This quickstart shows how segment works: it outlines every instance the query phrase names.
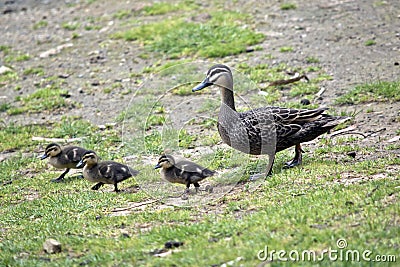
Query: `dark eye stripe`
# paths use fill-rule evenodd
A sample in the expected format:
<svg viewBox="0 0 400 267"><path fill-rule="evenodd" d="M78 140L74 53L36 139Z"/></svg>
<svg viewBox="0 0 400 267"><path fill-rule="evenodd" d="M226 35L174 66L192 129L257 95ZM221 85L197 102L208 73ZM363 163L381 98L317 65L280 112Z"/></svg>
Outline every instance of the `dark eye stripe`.
<svg viewBox="0 0 400 267"><path fill-rule="evenodd" d="M84 156L83 159L87 159L92 158L92 159L96 157L95 156L94 154L88 154Z"/></svg>
<svg viewBox="0 0 400 267"><path fill-rule="evenodd" d="M229 72L229 69L225 66L217 66L217 67L210 69L207 75L209 77L211 77L220 73L224 73Z"/></svg>
<svg viewBox="0 0 400 267"><path fill-rule="evenodd" d="M168 162L168 159L167 158L163 158L159 160L159 163L166 162Z"/></svg>
<svg viewBox="0 0 400 267"><path fill-rule="evenodd" d="M52 151L56 150L56 147L52 146L54 147L50 147L46 149L46 153Z"/></svg>

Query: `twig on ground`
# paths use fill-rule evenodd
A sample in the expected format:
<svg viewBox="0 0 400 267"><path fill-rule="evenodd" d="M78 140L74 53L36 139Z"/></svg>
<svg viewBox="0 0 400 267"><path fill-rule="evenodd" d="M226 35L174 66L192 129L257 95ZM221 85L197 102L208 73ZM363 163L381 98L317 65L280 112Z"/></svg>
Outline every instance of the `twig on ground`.
<svg viewBox="0 0 400 267"><path fill-rule="evenodd" d="M357 128L355 126L351 126L346 128L335 132L330 135L329 138L332 138L341 135L361 135L364 139L373 135L374 134L381 132L386 130L386 128L382 128L375 131L373 131L369 133L364 133L353 131Z"/></svg>
<svg viewBox="0 0 400 267"><path fill-rule="evenodd" d="M308 83L309 80L308 78L305 74L299 75L299 73L296 73L295 77L289 79L277 80L269 83L268 86L271 86L284 85L296 82L304 78Z"/></svg>
<svg viewBox="0 0 400 267"><path fill-rule="evenodd" d="M118 212L132 209L137 208L142 206L151 204L156 202L159 200L151 200L142 202L138 203L134 203L136 204L125 208L116 208L110 212Z"/></svg>

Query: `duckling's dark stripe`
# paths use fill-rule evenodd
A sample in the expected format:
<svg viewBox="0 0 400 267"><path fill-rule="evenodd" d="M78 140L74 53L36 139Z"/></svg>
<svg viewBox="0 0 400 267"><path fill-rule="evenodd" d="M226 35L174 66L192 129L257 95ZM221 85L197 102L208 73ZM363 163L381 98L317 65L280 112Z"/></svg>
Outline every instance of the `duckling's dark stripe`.
<svg viewBox="0 0 400 267"><path fill-rule="evenodd" d="M95 158L95 154L93 153L89 153L85 154L82 158L82 159Z"/></svg>
<svg viewBox="0 0 400 267"><path fill-rule="evenodd" d="M54 144L52 145L50 145L46 147L45 151L46 153L51 151L57 149L58 146Z"/></svg>
<svg viewBox="0 0 400 267"><path fill-rule="evenodd" d="M164 162L168 162L169 161L167 157L162 157L164 158L160 158L158 162L160 163Z"/></svg>

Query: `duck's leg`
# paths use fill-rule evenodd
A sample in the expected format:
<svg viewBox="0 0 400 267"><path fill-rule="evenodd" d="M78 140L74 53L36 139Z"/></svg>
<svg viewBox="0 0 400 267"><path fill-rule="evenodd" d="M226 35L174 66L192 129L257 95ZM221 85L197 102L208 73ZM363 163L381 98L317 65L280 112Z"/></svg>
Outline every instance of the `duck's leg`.
<svg viewBox="0 0 400 267"><path fill-rule="evenodd" d="M70 168L68 168L57 178L50 181L55 182L61 182L66 174L69 172Z"/></svg>
<svg viewBox="0 0 400 267"><path fill-rule="evenodd" d="M117 186L117 184L115 181L114 186L114 190L115 192L119 192L120 191Z"/></svg>
<svg viewBox="0 0 400 267"><path fill-rule="evenodd" d="M286 162L284 168L291 168L301 164L302 162L302 153L304 153L304 151L302 149L300 144L297 144L295 147L295 154L294 158L290 161Z"/></svg>
<svg viewBox="0 0 400 267"><path fill-rule="evenodd" d="M266 171L265 173L261 173L252 175L251 174L249 180L252 181L254 181L258 179L263 177L267 177L272 175L272 169L274 162L275 158L275 154L271 155L269 155L269 160Z"/></svg>
<svg viewBox="0 0 400 267"><path fill-rule="evenodd" d="M186 185L186 189L184 193L184 194L188 194L190 192L189 187L190 187L190 183L189 181Z"/></svg>
<svg viewBox="0 0 400 267"><path fill-rule="evenodd" d="M192 184L196 187L195 188L196 194L199 190L200 185L196 182Z"/></svg>
<svg viewBox="0 0 400 267"><path fill-rule="evenodd" d="M90 189L94 190L98 190L102 185L103 187L104 183L100 182L96 184Z"/></svg>

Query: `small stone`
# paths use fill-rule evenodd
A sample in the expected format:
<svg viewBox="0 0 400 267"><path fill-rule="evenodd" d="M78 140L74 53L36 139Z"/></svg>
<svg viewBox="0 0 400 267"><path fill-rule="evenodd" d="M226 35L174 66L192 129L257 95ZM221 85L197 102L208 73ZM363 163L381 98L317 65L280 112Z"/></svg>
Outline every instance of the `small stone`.
<svg viewBox="0 0 400 267"><path fill-rule="evenodd" d="M175 247L176 248L183 245L184 244L183 242L175 241L167 241L164 246L167 250L168 249Z"/></svg>
<svg viewBox="0 0 400 267"><path fill-rule="evenodd" d="M65 79L69 77L71 75L67 73L61 73L63 74L59 74L58 77L62 79Z"/></svg>
<svg viewBox="0 0 400 267"><path fill-rule="evenodd" d="M125 238L130 238L129 232L125 229L121 229L121 236Z"/></svg>
<svg viewBox="0 0 400 267"><path fill-rule="evenodd" d="M53 254L60 253L62 249L61 248L61 243L56 240L52 239L48 239L44 242L43 247L44 251L49 254Z"/></svg>
<svg viewBox="0 0 400 267"><path fill-rule="evenodd" d="M205 190L207 192L212 193L213 191L213 187L210 185L206 185Z"/></svg>
<svg viewBox="0 0 400 267"><path fill-rule="evenodd" d="M306 99L303 99L299 102L303 105L310 105L311 104L310 100Z"/></svg>
<svg viewBox="0 0 400 267"><path fill-rule="evenodd" d="M357 157L356 156L356 152L355 151L351 151L347 153L347 155L353 158Z"/></svg>
<svg viewBox="0 0 400 267"><path fill-rule="evenodd" d="M12 72L12 69L5 66L0 66L0 75L3 74L7 73L8 72Z"/></svg>

